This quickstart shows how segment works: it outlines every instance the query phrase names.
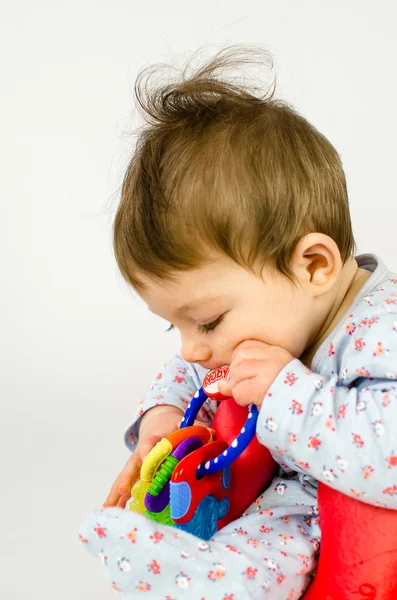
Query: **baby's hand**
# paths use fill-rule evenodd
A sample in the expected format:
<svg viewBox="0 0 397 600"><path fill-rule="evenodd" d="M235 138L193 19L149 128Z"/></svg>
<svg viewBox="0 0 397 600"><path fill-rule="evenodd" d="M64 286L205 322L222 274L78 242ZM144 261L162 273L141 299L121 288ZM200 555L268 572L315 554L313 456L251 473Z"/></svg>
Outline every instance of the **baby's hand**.
<svg viewBox="0 0 397 600"><path fill-rule="evenodd" d="M233 397L237 403L243 406L254 403L259 409L265 395L279 373L294 357L288 351L280 347L272 346L258 340L245 340L236 347L232 355L229 373L229 378L219 382L218 388L222 395Z"/></svg>
<svg viewBox="0 0 397 600"><path fill-rule="evenodd" d="M124 508L131 495L131 488L138 479L143 460L154 446L163 438L178 429L183 415L183 411L176 407L168 405L162 405L153 408L146 412L141 421L139 432L139 441L134 453L130 456L126 463L114 482L103 506L108 507L115 506ZM205 426L202 422L195 421L194 425L200 425Z"/></svg>

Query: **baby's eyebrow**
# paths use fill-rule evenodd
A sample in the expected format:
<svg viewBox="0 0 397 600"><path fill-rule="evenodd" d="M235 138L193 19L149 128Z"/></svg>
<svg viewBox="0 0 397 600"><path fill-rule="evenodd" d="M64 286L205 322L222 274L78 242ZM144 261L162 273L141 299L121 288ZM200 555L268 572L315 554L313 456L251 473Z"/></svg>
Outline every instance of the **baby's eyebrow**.
<svg viewBox="0 0 397 600"><path fill-rule="evenodd" d="M175 309L175 314L182 314L188 312L193 309L203 305L214 301L219 299L219 296L214 296L210 297L205 297L197 299L197 300L186 303ZM148 311L153 312L149 306L148 306Z"/></svg>
<svg viewBox="0 0 397 600"><path fill-rule="evenodd" d="M178 314L180 314L186 312L203 305L214 301L219 299L218 295L215 297L204 297L194 301L185 304L181 306L174 310Z"/></svg>

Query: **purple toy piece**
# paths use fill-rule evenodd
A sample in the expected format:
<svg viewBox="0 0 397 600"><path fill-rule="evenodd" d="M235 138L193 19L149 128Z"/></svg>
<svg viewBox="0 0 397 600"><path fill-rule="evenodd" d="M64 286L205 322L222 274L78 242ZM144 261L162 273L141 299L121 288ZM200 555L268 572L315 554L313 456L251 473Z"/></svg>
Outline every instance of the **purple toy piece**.
<svg viewBox="0 0 397 600"><path fill-rule="evenodd" d="M170 498L170 483L168 481L158 495L154 496L148 492L145 494L144 501L145 508L151 512L159 513L169 504ZM174 449L171 455L173 457L179 461L187 455L203 445L203 442L197 437L192 437L184 440Z"/></svg>

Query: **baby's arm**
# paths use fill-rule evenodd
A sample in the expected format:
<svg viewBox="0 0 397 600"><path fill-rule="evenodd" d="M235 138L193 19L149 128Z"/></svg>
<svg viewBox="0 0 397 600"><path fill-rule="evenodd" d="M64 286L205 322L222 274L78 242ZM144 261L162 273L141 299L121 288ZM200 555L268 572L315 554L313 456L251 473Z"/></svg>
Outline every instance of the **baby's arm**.
<svg viewBox="0 0 397 600"><path fill-rule="evenodd" d="M128 448L133 452L114 482L103 506L118 506L124 508L129 498L132 486L138 478L143 459L157 442L177 429L190 399L201 385L201 377L203 373L199 374L194 365L187 363L177 354L173 359L165 363L150 386L146 395L140 403L135 419L128 428L125 434L125 441ZM213 401L207 400L199 413L196 424L207 425L211 424L216 405Z"/></svg>
<svg viewBox="0 0 397 600"><path fill-rule="evenodd" d="M183 415L191 399L201 386L203 378L207 371L199 366L184 361L178 353L171 360L165 363L155 377L143 399L139 402L137 411L133 420L128 427L125 433L125 444L133 452L138 442L138 433L143 415L150 409L156 406L170 405L180 409ZM203 405L196 418L206 425L210 426L218 404L209 398Z"/></svg>
<svg viewBox="0 0 397 600"><path fill-rule="evenodd" d="M357 329L348 339L340 360L340 370L328 377L317 374L306 368L298 359L294 359L279 374L263 401L258 421L257 432L260 441L271 450L278 462L285 462L338 490L350 496L371 504L397 509L397 314L383 313L376 317L376 326Z"/></svg>

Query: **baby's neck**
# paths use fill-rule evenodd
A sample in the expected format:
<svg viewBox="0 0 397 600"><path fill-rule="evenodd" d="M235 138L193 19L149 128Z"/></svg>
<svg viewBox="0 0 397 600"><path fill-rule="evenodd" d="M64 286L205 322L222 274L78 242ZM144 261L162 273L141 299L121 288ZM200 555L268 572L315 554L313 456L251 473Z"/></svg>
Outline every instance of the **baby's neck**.
<svg viewBox="0 0 397 600"><path fill-rule="evenodd" d="M316 352L320 346L336 326L349 309L358 293L361 288L372 274L370 271L358 267L357 261L352 257L343 267L339 288L336 297L328 314L326 317L322 326L309 346L300 357L301 362L310 369L312 360Z"/></svg>

